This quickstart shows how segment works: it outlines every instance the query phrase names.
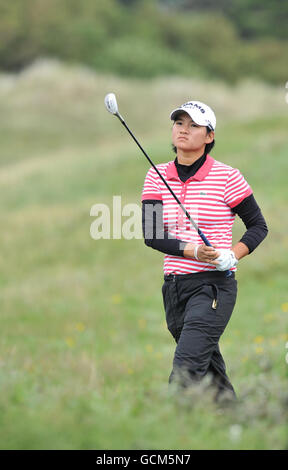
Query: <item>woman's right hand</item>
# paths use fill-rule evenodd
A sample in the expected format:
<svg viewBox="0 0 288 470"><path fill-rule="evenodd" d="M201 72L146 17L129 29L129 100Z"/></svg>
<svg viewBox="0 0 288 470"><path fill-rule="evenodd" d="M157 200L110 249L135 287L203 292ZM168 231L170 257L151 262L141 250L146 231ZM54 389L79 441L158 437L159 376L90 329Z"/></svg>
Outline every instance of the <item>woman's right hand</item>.
<svg viewBox="0 0 288 470"><path fill-rule="evenodd" d="M220 254L217 250L215 246L208 246L204 244L200 244L202 245L198 245L197 252L197 257L199 261L207 263L214 264L213 262L217 259ZM187 243L184 249L184 257L196 259L195 256L195 247L196 245L191 243Z"/></svg>

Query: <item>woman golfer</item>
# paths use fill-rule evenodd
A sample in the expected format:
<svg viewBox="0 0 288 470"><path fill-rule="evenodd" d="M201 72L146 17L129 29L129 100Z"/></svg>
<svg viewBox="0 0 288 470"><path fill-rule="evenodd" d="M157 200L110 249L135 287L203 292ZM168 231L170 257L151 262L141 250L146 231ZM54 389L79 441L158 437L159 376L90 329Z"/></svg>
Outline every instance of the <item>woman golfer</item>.
<svg viewBox="0 0 288 470"><path fill-rule="evenodd" d="M172 135L173 148L176 153L176 160L163 164L158 164L157 168L209 241L212 246L206 246L155 170L151 168L147 173L142 194L143 212L143 232L146 245L165 253L164 262L164 282L162 290L168 328L177 343L169 383L175 380L182 387L186 387L202 379L205 375L209 374L216 389L215 397L216 401L228 393L232 398L236 397L233 387L228 378L224 361L219 348L219 340L227 325L235 304L237 292L237 282L235 278L236 266L241 259L252 252L266 236L268 231L265 221L256 202L251 188L238 169L233 168L212 158L209 154L214 145L216 118L214 113L210 107L199 101L191 101L182 105L171 113L170 117L173 122ZM246 230L239 242L232 246L232 226L237 213L245 224ZM229 269L231 276L226 276Z"/></svg>

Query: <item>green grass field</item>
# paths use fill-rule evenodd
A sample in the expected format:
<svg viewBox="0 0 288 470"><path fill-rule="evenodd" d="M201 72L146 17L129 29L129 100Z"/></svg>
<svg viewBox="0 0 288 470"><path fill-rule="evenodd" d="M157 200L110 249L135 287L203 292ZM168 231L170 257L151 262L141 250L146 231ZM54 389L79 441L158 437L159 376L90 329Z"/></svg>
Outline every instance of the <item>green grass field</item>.
<svg viewBox="0 0 288 470"><path fill-rule="evenodd" d="M244 83L233 90L220 83L202 83L174 78L152 81L128 81L93 74L87 70L43 61L18 76L0 76L0 128L1 246L0 425L0 449L287 449L287 351L288 333L287 254L288 242L287 201L288 107L285 101L285 89L268 88L262 84ZM241 170L251 185L269 226L269 235L255 253L241 261L237 276L239 292L237 304L220 344L231 380L239 397L238 405L226 408L213 405L204 384L180 397L167 385L175 346L166 326L161 294L163 255L146 247L141 239L95 240L90 237L91 207L99 202L112 206L113 195L120 195L123 203L140 203L142 187L148 164L117 120L105 111L103 100L106 92L117 92L120 111L154 161L158 163L171 160L169 111L192 96L215 106L218 122L214 157ZM243 223L236 220L233 240L238 240L244 230Z"/></svg>

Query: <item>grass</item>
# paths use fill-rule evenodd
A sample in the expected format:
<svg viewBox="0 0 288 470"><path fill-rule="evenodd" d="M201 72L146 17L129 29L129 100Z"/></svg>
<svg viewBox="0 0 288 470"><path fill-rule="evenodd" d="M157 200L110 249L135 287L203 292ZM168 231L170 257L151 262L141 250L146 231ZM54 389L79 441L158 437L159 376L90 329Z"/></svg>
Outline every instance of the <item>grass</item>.
<svg viewBox="0 0 288 470"><path fill-rule="evenodd" d="M115 78L93 75L89 70L68 68L58 63L40 62L19 76L1 77L0 82L0 99L2 110L0 121L1 250L0 261L1 307L0 366L1 395L0 400L0 449L287 449L287 371L286 356L288 302L286 283L287 261L286 179L287 169L287 108L284 91L250 83L231 90L220 83L204 84L175 78L152 81L126 81ZM90 235L90 208L97 203L107 203L111 208L113 195L121 195L123 203L139 203L147 164L118 122L105 112L102 99L107 91L119 92L119 105L139 139L156 162L171 160L169 111L186 99L186 89L217 107L218 127L214 157L240 169L248 179L269 225L269 236L253 254L242 261L237 275L239 292L234 313L220 343L230 377L240 398L236 407L214 406L205 383L180 397L167 387L174 351L174 343L166 328L161 295L163 255L147 248L141 239L93 240ZM241 221L236 220L234 234L235 242L244 231ZM262 112L271 104L269 116Z"/></svg>

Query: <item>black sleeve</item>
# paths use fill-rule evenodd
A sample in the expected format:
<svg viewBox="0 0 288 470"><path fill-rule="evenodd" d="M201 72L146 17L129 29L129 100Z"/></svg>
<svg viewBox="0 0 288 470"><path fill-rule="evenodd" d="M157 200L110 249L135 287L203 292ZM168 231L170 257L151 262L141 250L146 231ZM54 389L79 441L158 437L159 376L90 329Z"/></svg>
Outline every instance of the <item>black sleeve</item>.
<svg viewBox="0 0 288 470"><path fill-rule="evenodd" d="M177 256L184 256L184 248L187 243L169 235L168 232L164 230L163 219L163 206L162 201L156 200L144 200L142 203L142 227L145 244L150 247L166 254Z"/></svg>
<svg viewBox="0 0 288 470"><path fill-rule="evenodd" d="M245 244L248 248L251 254L255 249L263 240L266 236L268 232L266 222L256 201L252 193L251 195L246 198L239 204L232 209L234 213L235 213L241 218L245 225L247 230L244 234L240 241Z"/></svg>

